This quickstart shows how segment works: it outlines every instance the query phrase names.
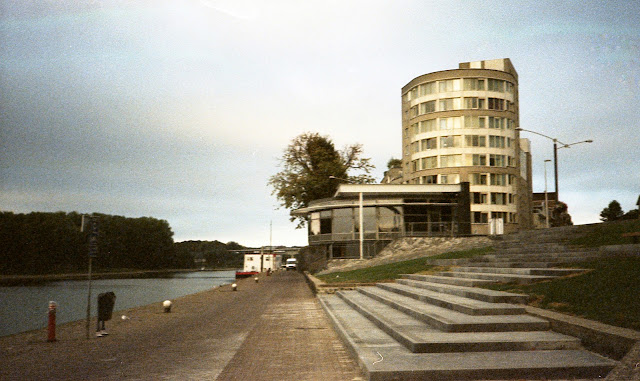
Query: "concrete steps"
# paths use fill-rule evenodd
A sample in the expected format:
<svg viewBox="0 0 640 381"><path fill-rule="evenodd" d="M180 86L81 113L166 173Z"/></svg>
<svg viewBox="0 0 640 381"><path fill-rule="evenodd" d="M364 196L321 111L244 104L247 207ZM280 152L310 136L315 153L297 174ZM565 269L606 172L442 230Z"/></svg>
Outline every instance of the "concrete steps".
<svg viewBox="0 0 640 381"><path fill-rule="evenodd" d="M428 260L428 263L438 266L492 267L495 268L546 268L557 267L561 265L591 261L602 257L598 254L581 255L565 254L546 255L532 254L504 254L500 255L490 254L471 258L453 259L438 259Z"/></svg>
<svg viewBox="0 0 640 381"><path fill-rule="evenodd" d="M463 272L467 273L471 272L511 274L524 275L551 276L553 277L570 275L584 272L589 270L583 269L565 268L519 268L497 267L472 267L457 267L455 270L459 272Z"/></svg>
<svg viewBox="0 0 640 381"><path fill-rule="evenodd" d="M338 295L350 306L355 306L360 313L371 321L379 328L394 338L414 353L456 352L473 351L533 350L540 349L580 349L580 341L574 338L549 331L516 331L494 332L443 332L425 323L421 320L404 313L387 304L368 297L362 293L352 291Z"/></svg>
<svg viewBox="0 0 640 381"><path fill-rule="evenodd" d="M492 303L508 303L525 304L529 297L521 294L509 293L491 290L472 287L436 283L432 283L427 281L416 280L416 278L421 276L412 276L411 279L400 279L396 280L397 283L412 286L418 288L422 288L446 294L459 296Z"/></svg>
<svg viewBox="0 0 640 381"><path fill-rule="evenodd" d="M437 306L470 315L480 316L481 315L518 315L526 313L524 306L507 303L492 303L474 299L441 293L396 283L397 284L380 284L377 286L383 289Z"/></svg>
<svg viewBox="0 0 640 381"><path fill-rule="evenodd" d="M427 303L421 303L410 297L376 287L363 287L356 290L361 294L390 306L445 332L495 332L549 330L549 323L542 319L527 315L469 315L445 308L440 307ZM351 300L351 297L355 298L353 291L338 293L346 300Z"/></svg>
<svg viewBox="0 0 640 381"><path fill-rule="evenodd" d="M539 281L552 279L554 276L527 275L519 274L491 273L493 272L471 272L451 271L439 273L442 275L457 278L466 278L488 280L498 282L508 283L527 284Z"/></svg>
<svg viewBox="0 0 640 381"><path fill-rule="evenodd" d="M454 279L450 277L446 276L426 275L421 275L407 274L402 276L403 278L427 281L434 283L450 284L453 285L470 286L468 287L478 286L495 283L494 281L475 279L458 278Z"/></svg>
<svg viewBox="0 0 640 381"><path fill-rule="evenodd" d="M595 250L567 249L557 241L549 242L545 236L537 233L519 237L525 244L512 237L496 245L498 251L478 257L443 260L431 260L432 264L451 267L446 271L433 275L408 274L392 283L386 283L338 292L334 295L319 295L320 300L339 333L355 355L370 380L418 380L549 379L596 378L605 377L617 362L583 349L578 339L551 331L550 322L527 314L524 305L529 297L525 295L485 289L476 287L494 283L531 283L580 273L588 270L580 269L556 268L561 264L587 261L600 257Z"/></svg>
<svg viewBox="0 0 640 381"><path fill-rule="evenodd" d="M422 379L445 380L520 379L589 378L603 377L615 366L615 362L582 349L578 340L546 330L549 324L543 321L539 326L540 330L518 331L494 331L487 325L483 325L482 320L488 318L496 320L526 317L532 318L527 315L513 315L469 316L462 318L460 313L442 308L431 308L424 302L376 287L367 287L356 291L342 291L335 295L326 294L318 296L330 319L359 362L369 380L413 380ZM472 332L446 332L403 310L430 312L434 319L446 320L447 324L456 319L467 328L474 327ZM536 327L541 319L526 322ZM474 331L482 326L486 327L492 331Z"/></svg>

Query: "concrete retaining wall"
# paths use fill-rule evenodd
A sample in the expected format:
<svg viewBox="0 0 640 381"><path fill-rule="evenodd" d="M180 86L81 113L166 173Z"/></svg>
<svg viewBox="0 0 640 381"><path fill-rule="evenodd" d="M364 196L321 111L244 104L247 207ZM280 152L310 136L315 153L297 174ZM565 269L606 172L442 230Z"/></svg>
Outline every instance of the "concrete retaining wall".
<svg viewBox="0 0 640 381"><path fill-rule="evenodd" d="M552 330L561 333L581 339L582 343L589 349L606 356L619 360L623 358L640 339L640 332L628 329L613 326L602 323L538 308L527 306L526 309L529 314L543 318L550 321Z"/></svg>

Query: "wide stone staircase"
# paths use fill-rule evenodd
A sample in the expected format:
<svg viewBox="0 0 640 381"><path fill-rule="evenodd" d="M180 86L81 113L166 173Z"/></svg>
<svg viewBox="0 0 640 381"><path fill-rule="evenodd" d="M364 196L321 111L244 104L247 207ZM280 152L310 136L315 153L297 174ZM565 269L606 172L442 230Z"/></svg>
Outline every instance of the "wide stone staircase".
<svg viewBox="0 0 640 381"><path fill-rule="evenodd" d="M514 235L496 243L494 252L474 258L432 261L435 265L450 266L449 270L433 275L406 275L392 283L384 283L317 296L340 334L354 354L370 380L416 380L545 379L602 378L616 365L615 361L584 349L579 339L551 331L549 321L527 314L524 306L528 297L524 295L479 288L483 284L502 282L528 283L575 274L586 270L578 269L555 268L563 263L582 262L601 256L599 251L569 248L556 241L548 242L542 237L533 236L529 238Z"/></svg>

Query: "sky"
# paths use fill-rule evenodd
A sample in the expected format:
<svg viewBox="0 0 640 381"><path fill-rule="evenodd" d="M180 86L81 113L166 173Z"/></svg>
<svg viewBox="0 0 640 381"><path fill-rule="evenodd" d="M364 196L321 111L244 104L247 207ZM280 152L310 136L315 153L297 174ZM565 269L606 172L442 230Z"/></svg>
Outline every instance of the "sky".
<svg viewBox="0 0 640 381"><path fill-rule="evenodd" d="M635 207L640 188L640 1L463 1L237 0L0 0L0 210L18 213L66 211L95 212L132 217L148 216L169 221L176 241L197 240L234 241L246 246L275 245L306 245L306 230L289 221L289 211L281 208L267 182L280 168L280 159L290 140L307 131L330 137L338 149L358 142L376 167L373 175L380 180L390 157L401 158L401 88L418 75L456 68L460 62L510 58L519 75L520 126L570 143L591 139L595 142L558 150L560 200L567 202L575 224L599 222L599 212L615 198L626 212ZM544 191L544 159L553 159L552 140L522 131L532 142L533 192ZM553 190L553 166L548 166L548 190Z"/></svg>

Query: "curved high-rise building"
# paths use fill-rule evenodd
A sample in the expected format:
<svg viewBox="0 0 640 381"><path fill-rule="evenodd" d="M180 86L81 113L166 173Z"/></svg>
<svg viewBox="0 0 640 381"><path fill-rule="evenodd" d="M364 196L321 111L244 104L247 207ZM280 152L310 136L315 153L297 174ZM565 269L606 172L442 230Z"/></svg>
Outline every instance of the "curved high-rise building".
<svg viewBox="0 0 640 381"><path fill-rule="evenodd" d="M454 184L469 181L471 196L471 230L473 234L487 234L490 230L490 221L496 221L507 233L531 227L531 166L528 140L520 138L516 129L519 125L518 81L517 73L509 59L494 60L460 63L458 69L439 71L416 77L402 88L402 102L403 182L413 184Z"/></svg>

